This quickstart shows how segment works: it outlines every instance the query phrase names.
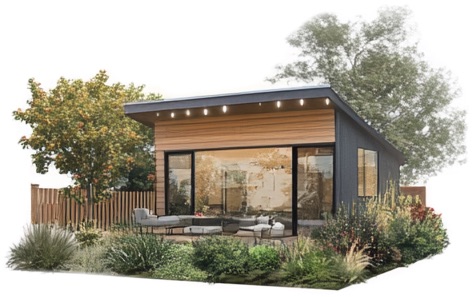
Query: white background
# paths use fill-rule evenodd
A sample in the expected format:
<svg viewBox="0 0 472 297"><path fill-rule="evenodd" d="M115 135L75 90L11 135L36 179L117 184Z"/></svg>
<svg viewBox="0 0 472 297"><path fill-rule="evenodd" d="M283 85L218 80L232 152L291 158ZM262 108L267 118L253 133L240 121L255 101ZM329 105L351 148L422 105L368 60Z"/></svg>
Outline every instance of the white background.
<svg viewBox="0 0 472 297"><path fill-rule="evenodd" d="M468 111L467 122L471 125L472 107L469 99L472 94L470 80L471 58L470 29L472 25L469 6L466 1L271 1L80 1L1 1L0 6L0 129L2 145L1 187L0 288L3 294L8 291L37 296L91 296L110 294L120 296L173 294L248 296L316 295L327 296L390 296L422 294L470 296L471 205L471 164L452 166L427 182L427 203L442 214L452 243L443 254L385 274L361 284L337 291L179 282L65 273L42 273L11 271L5 265L10 247L19 241L29 220L30 183L38 183L43 187L60 187L68 184L68 179L55 174L37 175L31 163L30 152L22 149L17 143L21 136L30 134L27 126L12 119L12 111L25 106L30 94L27 88L28 79L34 77L47 90L54 87L59 77L89 79L102 69L108 72L111 82L146 84L146 92L158 92L169 98L286 87L286 83L270 84L264 80L275 73L275 65L289 62L296 58L295 50L286 45L286 37L310 18L319 13L332 12L342 19L373 18L378 8L385 5L406 5L413 10L413 21L417 29L420 48L433 66L449 69L463 92L453 104ZM468 131L467 146L472 149L470 133Z"/></svg>

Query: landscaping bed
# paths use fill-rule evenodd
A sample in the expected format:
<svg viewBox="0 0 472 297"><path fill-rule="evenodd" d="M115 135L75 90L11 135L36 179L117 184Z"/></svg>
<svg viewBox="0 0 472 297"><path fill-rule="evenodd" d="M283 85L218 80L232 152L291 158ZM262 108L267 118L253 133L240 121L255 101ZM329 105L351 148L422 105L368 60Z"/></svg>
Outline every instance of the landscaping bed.
<svg viewBox="0 0 472 297"><path fill-rule="evenodd" d="M137 234L126 229L118 229L105 233L93 228L91 224L82 224L80 231L73 231L47 225L31 225L18 245L13 245L7 264L11 269L54 271L67 271L130 276L161 279L269 286L300 287L338 290L353 284L366 281L370 277L395 269L442 252L448 245L448 237L440 216L431 208L425 207L410 197L371 199L348 208L341 205L335 217L326 218L324 226L312 230L311 234L299 235L293 242L262 241L249 244L235 236L215 235L203 236L186 243L178 243L156 234Z"/></svg>

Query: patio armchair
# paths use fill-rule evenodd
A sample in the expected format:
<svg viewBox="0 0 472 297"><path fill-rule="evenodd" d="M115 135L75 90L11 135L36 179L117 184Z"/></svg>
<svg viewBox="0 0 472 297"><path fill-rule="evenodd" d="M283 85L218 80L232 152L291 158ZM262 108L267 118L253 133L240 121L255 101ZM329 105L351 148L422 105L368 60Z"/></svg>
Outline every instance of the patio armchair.
<svg viewBox="0 0 472 297"><path fill-rule="evenodd" d="M272 219L268 216L262 216L262 215L256 218L256 224L251 226L240 226L237 235L242 236L248 232L254 237L255 243L257 243L257 238L261 239L265 237L269 238L278 237L283 237L285 228L284 224L278 222L274 222L273 217Z"/></svg>

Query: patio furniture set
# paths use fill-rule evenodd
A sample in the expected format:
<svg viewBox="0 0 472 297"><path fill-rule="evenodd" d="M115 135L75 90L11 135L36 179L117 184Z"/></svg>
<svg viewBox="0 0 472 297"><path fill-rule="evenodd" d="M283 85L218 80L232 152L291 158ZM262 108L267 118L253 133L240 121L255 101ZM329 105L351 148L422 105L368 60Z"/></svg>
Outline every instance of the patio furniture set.
<svg viewBox="0 0 472 297"><path fill-rule="evenodd" d="M178 234L187 235L198 235L225 234L243 234L248 233L252 236L261 238L280 237L284 236L285 225L267 216L233 217L210 217L190 215L169 215L159 216L151 214L148 208L135 208L133 214L134 225L139 228L141 234L143 228L154 230L155 227L164 229L166 235L174 235ZM176 229L181 232L176 233Z"/></svg>

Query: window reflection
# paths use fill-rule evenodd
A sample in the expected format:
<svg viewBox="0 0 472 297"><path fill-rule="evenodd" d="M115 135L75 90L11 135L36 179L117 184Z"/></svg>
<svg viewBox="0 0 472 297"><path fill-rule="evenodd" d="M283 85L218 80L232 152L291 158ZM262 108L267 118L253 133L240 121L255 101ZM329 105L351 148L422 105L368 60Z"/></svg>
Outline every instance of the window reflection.
<svg viewBox="0 0 472 297"><path fill-rule="evenodd" d="M222 217L238 222L239 227L244 222L254 225L258 222L254 218L262 216L272 219L283 224L286 236L292 234L292 209L297 206L298 225L313 225L314 221L323 219L325 215L332 212L333 204L333 147L304 147L294 148L297 159L297 184L292 186L292 147L279 147L277 148L260 148L202 151L186 154L168 154L168 167L167 204L168 214L192 214L197 211L206 217ZM192 189L192 155L194 159L194 189ZM296 187L297 194L295 207L292 197L293 187ZM195 198L192 202L192 192Z"/></svg>
<svg viewBox="0 0 472 297"><path fill-rule="evenodd" d="M195 210L207 215L251 216L260 214L277 216L281 220L291 221L291 213L292 209L291 198L292 185L291 174L291 148L258 148L254 149L226 150L195 152Z"/></svg>
<svg viewBox="0 0 472 297"><path fill-rule="evenodd" d="M378 195L378 161L377 152L360 148L358 150L358 196L363 197L373 197Z"/></svg>
<svg viewBox="0 0 472 297"><path fill-rule="evenodd" d="M297 173L297 196L298 218L299 222L310 225L310 220L316 220L323 219L329 213L331 213L333 206L333 148L321 148L309 147L307 148L298 148Z"/></svg>
<svg viewBox="0 0 472 297"><path fill-rule="evenodd" d="M168 197L167 204L167 210L168 214L192 214L191 203L191 162L191 154L177 154L168 156L168 164L169 172L168 176L167 197Z"/></svg>

